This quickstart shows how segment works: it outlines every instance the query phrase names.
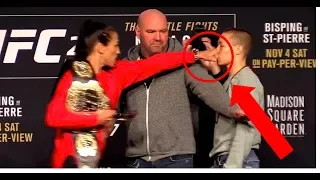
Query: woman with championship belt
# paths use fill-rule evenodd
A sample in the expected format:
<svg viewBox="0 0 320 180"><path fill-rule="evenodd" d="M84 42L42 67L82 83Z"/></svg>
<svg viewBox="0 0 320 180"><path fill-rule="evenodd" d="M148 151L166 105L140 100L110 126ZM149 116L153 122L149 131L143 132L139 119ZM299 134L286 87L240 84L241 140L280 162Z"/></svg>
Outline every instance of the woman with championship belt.
<svg viewBox="0 0 320 180"><path fill-rule="evenodd" d="M144 80L156 74L182 66L184 61L189 64L194 63L196 59L214 60L214 52L210 51L190 52L174 52L158 54L144 60L133 62L122 60L115 60L120 53L118 32L115 29L103 23L87 20L81 29L79 34L75 52L76 54L73 60L67 60L65 63L58 80L51 99L47 107L45 121L48 126L57 130L54 142L54 149L52 157L52 168L97 168L103 152L106 146L106 139L111 132L114 126L113 121L116 115L115 109L119 100L122 90L133 84ZM104 71L102 67L108 67Z"/></svg>

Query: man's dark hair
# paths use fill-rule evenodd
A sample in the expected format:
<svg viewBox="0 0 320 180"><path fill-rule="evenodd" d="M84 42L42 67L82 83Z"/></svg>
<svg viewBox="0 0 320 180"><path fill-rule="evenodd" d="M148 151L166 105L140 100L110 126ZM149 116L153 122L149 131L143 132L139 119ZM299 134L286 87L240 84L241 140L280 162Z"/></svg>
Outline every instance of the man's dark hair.
<svg viewBox="0 0 320 180"><path fill-rule="evenodd" d="M245 53L245 55L247 55L251 52L253 45L253 40L252 35L248 30L241 28L228 28L222 33L232 33L231 39L231 43L233 43L235 45L239 45L243 46Z"/></svg>

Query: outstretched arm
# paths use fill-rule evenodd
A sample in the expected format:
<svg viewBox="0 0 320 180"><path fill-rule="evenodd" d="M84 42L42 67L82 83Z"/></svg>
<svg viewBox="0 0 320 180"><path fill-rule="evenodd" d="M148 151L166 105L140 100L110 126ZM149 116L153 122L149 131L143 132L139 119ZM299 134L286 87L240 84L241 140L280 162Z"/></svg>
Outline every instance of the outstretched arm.
<svg viewBox="0 0 320 180"><path fill-rule="evenodd" d="M185 52L185 54L182 52L170 52L166 53L163 53L155 55L146 59L132 62L130 61L122 60L118 61L114 70L115 75L119 78L119 83L121 83L122 90L129 86L133 84L144 80L156 74L182 66L184 61L189 64L195 62L195 57L193 52Z"/></svg>
<svg viewBox="0 0 320 180"><path fill-rule="evenodd" d="M72 80L72 76L70 72L66 72L63 76L58 84L57 88L53 97L50 103L48 104L45 119L47 126L55 128L62 128L71 130L76 129L88 128L97 126L99 125L97 113L72 112L70 111L66 108L66 103L67 91L71 84Z"/></svg>

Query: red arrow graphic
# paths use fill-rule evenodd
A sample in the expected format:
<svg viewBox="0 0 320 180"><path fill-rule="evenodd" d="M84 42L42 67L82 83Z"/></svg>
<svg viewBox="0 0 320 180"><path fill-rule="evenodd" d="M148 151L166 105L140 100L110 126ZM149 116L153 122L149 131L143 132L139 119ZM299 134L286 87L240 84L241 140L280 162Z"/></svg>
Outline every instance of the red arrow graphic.
<svg viewBox="0 0 320 180"><path fill-rule="evenodd" d="M242 86L237 85L233 85L232 89L232 93L230 107L237 103L244 112L249 119L260 133L276 154L280 159L282 159L291 153L293 149L286 139L282 135L262 109L250 93L255 89L254 87Z"/></svg>

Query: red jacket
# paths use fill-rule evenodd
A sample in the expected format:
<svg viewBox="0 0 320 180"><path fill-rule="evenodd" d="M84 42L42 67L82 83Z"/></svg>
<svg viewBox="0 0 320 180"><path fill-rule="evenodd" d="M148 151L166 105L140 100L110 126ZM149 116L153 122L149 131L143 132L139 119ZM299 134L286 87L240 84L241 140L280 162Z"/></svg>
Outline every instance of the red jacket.
<svg viewBox="0 0 320 180"><path fill-rule="evenodd" d="M73 77L70 71L67 71L58 83L56 91L51 101L48 105L45 120L47 126L58 129L56 135L54 142L54 150L52 158L52 167L57 168L62 168L65 160L69 156L75 157L75 148L73 142L72 135L62 130L65 129L69 129L91 128L99 125L96 113L77 113L68 111L65 106L67 93L68 89L71 85ZM106 94L110 99L110 103L111 109L115 109L119 100L122 90L131 85L140 81L142 81L154 75L164 71L176 68L183 65L183 53L179 52L170 52L172 53L158 54L144 60L131 62L130 61L118 60L114 68L108 71L102 71L96 75L96 77ZM102 154L106 146L106 141L101 128L97 134L97 138L100 154ZM194 63L194 54L191 52L186 52L185 57L186 63Z"/></svg>

